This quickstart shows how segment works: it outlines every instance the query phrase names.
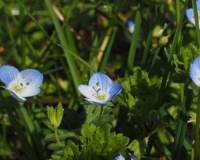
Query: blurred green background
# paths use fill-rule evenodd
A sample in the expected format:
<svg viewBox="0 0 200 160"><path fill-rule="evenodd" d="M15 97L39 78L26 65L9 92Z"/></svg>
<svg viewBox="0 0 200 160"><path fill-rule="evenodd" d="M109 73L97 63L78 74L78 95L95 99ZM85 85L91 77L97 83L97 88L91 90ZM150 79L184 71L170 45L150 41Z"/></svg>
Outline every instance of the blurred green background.
<svg viewBox="0 0 200 160"><path fill-rule="evenodd" d="M189 79L189 67L192 60L198 55L199 51L197 40L198 30L185 18L185 9L192 7L191 1L171 0L65 0L47 0L43 1L35 0L0 0L0 65L9 64L17 67L21 70L28 68L34 68L40 70L44 75L44 81L41 92L38 96L29 99L23 104L17 102L5 91L1 89L0 120L0 159L7 160L111 160L121 152L125 157L129 152L134 154L138 159L147 160L188 160L193 158L196 110L198 103L198 89ZM104 108L102 113L102 106L88 104L80 95L77 89L78 84L86 84L91 75L97 71L104 72L123 86L123 92ZM54 112L64 109L64 113L58 116L62 121L57 128L53 126L47 112L50 108ZM126 25L128 20L133 21L135 25L133 34Z"/></svg>

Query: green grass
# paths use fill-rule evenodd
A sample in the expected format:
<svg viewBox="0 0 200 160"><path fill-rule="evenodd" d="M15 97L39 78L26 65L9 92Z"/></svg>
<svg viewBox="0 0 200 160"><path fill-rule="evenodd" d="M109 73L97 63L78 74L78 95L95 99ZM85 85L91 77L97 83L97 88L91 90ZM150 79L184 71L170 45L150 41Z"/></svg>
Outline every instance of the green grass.
<svg viewBox="0 0 200 160"><path fill-rule="evenodd" d="M28 98L27 102L21 103L17 102L6 90L1 89L0 122L0 159L7 160L111 160L120 153L128 159L128 152L132 153L140 160L156 160L160 159L167 160L199 160L200 153L199 149L200 145L199 128L200 117L199 96L199 88L190 80L189 73L190 65L194 58L199 55L200 45L200 36L197 5L195 0L189 1L178 0L174 1L153 0L143 1L110 1L104 0L98 1L92 0L82 1L78 0L72 1L67 0L59 1L46 0L42 1L24 1L20 0L12 1L2 0L0 4L0 65L9 64L15 66L21 70L28 68L34 68L40 70L44 75L44 81L41 88L41 92L36 96ZM79 84L88 84L89 77L97 71L105 73L116 82L121 84L123 88L122 92L111 102L104 106L87 103L78 90ZM194 8L195 25L191 24L185 15L185 9ZM134 33L130 33L126 25L126 20L132 20L135 25ZM13 14L13 10L18 10L17 16Z"/></svg>

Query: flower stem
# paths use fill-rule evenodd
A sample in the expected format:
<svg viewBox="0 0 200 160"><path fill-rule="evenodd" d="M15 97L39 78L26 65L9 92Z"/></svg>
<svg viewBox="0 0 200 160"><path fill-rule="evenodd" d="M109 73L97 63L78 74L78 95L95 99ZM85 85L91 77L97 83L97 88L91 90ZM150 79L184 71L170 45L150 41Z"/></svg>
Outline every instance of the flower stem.
<svg viewBox="0 0 200 160"><path fill-rule="evenodd" d="M58 129L56 128L54 128L55 137L58 144L60 144L61 143L59 137L58 133Z"/></svg>

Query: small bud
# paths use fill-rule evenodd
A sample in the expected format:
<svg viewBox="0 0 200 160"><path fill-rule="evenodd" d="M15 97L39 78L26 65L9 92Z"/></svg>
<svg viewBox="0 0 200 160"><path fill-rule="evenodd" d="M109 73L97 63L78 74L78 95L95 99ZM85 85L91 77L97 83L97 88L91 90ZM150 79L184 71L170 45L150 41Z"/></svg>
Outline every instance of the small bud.
<svg viewBox="0 0 200 160"><path fill-rule="evenodd" d="M169 36L162 36L159 41L160 44L163 45L167 44L169 39Z"/></svg>
<svg viewBox="0 0 200 160"><path fill-rule="evenodd" d="M48 107L47 110L48 119L49 119L51 124L54 128L58 128L60 126L63 116L64 111L63 107L61 103L59 103L56 108L52 107Z"/></svg>
<svg viewBox="0 0 200 160"><path fill-rule="evenodd" d="M15 16L19 16L20 14L20 10L18 8L15 8L11 9L11 15Z"/></svg>
<svg viewBox="0 0 200 160"><path fill-rule="evenodd" d="M56 116L57 126L60 126L61 122L63 117L64 111L63 107L61 103L59 103L56 109Z"/></svg>
<svg viewBox="0 0 200 160"><path fill-rule="evenodd" d="M159 38L158 37L162 36L164 30L165 29L160 26L158 24L153 30L153 35L152 33L153 37Z"/></svg>

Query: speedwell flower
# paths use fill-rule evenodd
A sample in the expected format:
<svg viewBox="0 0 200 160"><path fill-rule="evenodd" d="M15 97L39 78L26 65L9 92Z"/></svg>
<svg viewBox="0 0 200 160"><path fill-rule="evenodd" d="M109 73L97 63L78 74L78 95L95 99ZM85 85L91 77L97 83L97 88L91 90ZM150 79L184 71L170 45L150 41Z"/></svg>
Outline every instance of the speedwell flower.
<svg viewBox="0 0 200 160"><path fill-rule="evenodd" d="M8 90L11 95L12 96L19 101L25 101L26 99L26 97L30 97L36 95L40 92L40 87L42 83L43 79L43 75L38 71L34 69L27 69L20 72L19 73L18 69L12 66L8 65L4 65L0 67L0 79L5 85L4 89Z"/></svg>
<svg viewBox="0 0 200 160"><path fill-rule="evenodd" d="M132 160L137 160L136 156L133 154L129 152L128 154L131 159Z"/></svg>
<svg viewBox="0 0 200 160"><path fill-rule="evenodd" d="M127 28L130 33L133 33L135 28L135 25L133 21L131 20L127 20L125 25L126 25Z"/></svg>
<svg viewBox="0 0 200 160"><path fill-rule="evenodd" d="M121 154L120 154L113 159L114 160L125 160L124 156ZM128 156L130 160L137 160L137 159L133 154L129 153L128 152Z"/></svg>
<svg viewBox="0 0 200 160"><path fill-rule="evenodd" d="M192 63L191 62L190 69L190 76L193 82L198 86L200 86L200 56L196 57Z"/></svg>
<svg viewBox="0 0 200 160"><path fill-rule="evenodd" d="M123 156L120 154L113 159L114 160L125 160L124 156Z"/></svg>
<svg viewBox="0 0 200 160"><path fill-rule="evenodd" d="M190 9L186 9L186 15L189 21L194 25L195 25L194 11L193 8L188 8ZM199 26L200 24L200 0L197 0L196 4L197 2L197 6L198 16L199 22Z"/></svg>
<svg viewBox="0 0 200 160"><path fill-rule="evenodd" d="M113 97L114 97L120 93L122 89L121 85L117 83L113 83L111 79L106 75L102 73L98 72L93 74L89 81L89 84L87 85L81 85L78 87L79 91L87 98L85 98L88 102L100 104L105 104L113 99Z"/></svg>

